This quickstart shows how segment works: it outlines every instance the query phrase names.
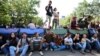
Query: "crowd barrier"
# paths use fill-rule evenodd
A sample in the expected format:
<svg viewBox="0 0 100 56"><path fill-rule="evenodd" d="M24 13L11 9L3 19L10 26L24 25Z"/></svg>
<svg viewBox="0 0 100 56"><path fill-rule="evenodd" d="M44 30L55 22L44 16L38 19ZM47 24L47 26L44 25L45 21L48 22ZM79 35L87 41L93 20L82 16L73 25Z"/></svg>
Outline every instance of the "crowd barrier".
<svg viewBox="0 0 100 56"><path fill-rule="evenodd" d="M69 29L69 32L72 34L78 34L76 33L83 34L88 34L88 30L87 29L79 30Z"/></svg>
<svg viewBox="0 0 100 56"><path fill-rule="evenodd" d="M45 32L44 29L40 28L36 29L24 28L20 28L19 33L20 34L24 32L30 35L32 35L37 32L38 33L41 35L44 35Z"/></svg>
<svg viewBox="0 0 100 56"><path fill-rule="evenodd" d="M9 34L13 32L15 33L16 32L17 33L19 29L17 28L10 28L8 29L4 28L0 28L0 34Z"/></svg>
<svg viewBox="0 0 100 56"><path fill-rule="evenodd" d="M32 29L28 28L10 28L8 29L4 28L0 28L0 34L11 34L9 33L15 32L19 34L23 33L24 32L30 35L31 35L37 32L38 33L41 35L43 35L45 33L45 29L41 28ZM68 32L70 32L72 34L77 34L75 33L84 34L88 34L88 30L87 29L83 30L79 30L67 29L52 29L51 31L56 34L60 35L64 35Z"/></svg>
<svg viewBox="0 0 100 56"><path fill-rule="evenodd" d="M63 36L64 35L69 31L66 29L52 29L51 31L56 34L59 35Z"/></svg>
<svg viewBox="0 0 100 56"><path fill-rule="evenodd" d="M0 28L0 34L7 34L5 35L9 34L13 33L12 32L20 34L25 32L26 33L29 35L32 35L37 32L38 33L41 35L43 35L45 31L43 31L45 30L41 28L37 29L39 28L35 29L25 28L7 28L9 29L4 28Z"/></svg>

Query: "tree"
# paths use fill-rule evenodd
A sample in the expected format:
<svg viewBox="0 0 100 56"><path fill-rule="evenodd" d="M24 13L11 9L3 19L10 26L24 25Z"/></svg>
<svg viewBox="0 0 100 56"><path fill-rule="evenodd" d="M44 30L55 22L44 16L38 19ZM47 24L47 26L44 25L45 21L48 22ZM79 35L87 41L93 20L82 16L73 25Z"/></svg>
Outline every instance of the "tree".
<svg viewBox="0 0 100 56"><path fill-rule="evenodd" d="M27 25L29 22L33 20L33 21L38 20L34 17L36 17L38 13L36 9L37 8L39 7L39 2L41 1L37 0L19 0L21 1L17 0L0 0L0 21L1 23L5 22L7 25L9 23L6 23L7 22L16 24L22 22ZM41 21L40 19L39 21ZM9 18L7 18L7 17L8 17ZM8 19L8 22L7 20Z"/></svg>
<svg viewBox="0 0 100 56"><path fill-rule="evenodd" d="M19 0L21 1L17 0L10 0L9 3L10 8L9 12L11 16L15 19L16 19L16 23L19 23L20 20L24 20L24 21L26 24L30 22L33 18L33 17L37 15L38 13L36 9L36 8L39 4L39 0Z"/></svg>
<svg viewBox="0 0 100 56"><path fill-rule="evenodd" d="M85 0L82 2L81 2L74 12L75 12L77 17L83 17L83 15L84 15L88 12L87 9L89 5L89 3Z"/></svg>
<svg viewBox="0 0 100 56"><path fill-rule="evenodd" d="M89 15L94 17L95 18L100 18L100 0L94 0L90 3L89 3L85 0L83 2L79 4L80 5L76 8L75 12L77 17L82 17L84 15Z"/></svg>
<svg viewBox="0 0 100 56"><path fill-rule="evenodd" d="M11 23L12 21L10 15L8 13L8 7L7 2L9 1L5 0L0 0L0 24L5 24L6 25Z"/></svg>
<svg viewBox="0 0 100 56"><path fill-rule="evenodd" d="M32 21L38 25L41 26L43 25L43 19L42 21L41 17L35 16L33 20Z"/></svg>
<svg viewBox="0 0 100 56"><path fill-rule="evenodd" d="M84 15L88 16L88 21L95 20L100 21L100 0L94 0L90 3L89 3L85 0L84 1L80 3L78 7L73 11L73 13L68 16L63 20L61 20L62 23L60 24L67 25L71 23L68 21L74 16L78 17L79 20L81 16L82 18ZM70 19L68 19L69 17Z"/></svg>
<svg viewBox="0 0 100 56"><path fill-rule="evenodd" d="M65 19L60 19L60 23L63 27L64 26L70 25L71 20L74 15L72 14L70 14L70 15L64 18Z"/></svg>

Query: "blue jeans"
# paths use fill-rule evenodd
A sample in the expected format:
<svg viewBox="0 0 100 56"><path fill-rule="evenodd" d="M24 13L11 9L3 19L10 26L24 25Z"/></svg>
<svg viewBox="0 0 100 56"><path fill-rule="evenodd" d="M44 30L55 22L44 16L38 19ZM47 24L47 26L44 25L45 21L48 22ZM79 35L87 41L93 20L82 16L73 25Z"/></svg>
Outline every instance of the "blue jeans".
<svg viewBox="0 0 100 56"><path fill-rule="evenodd" d="M16 56L15 51L16 51L16 47L15 46L11 46L9 47L10 55L11 56Z"/></svg>
<svg viewBox="0 0 100 56"><path fill-rule="evenodd" d="M78 43L76 44L79 49L80 47L81 51L84 51L86 48L86 42L82 43Z"/></svg>
<svg viewBox="0 0 100 56"><path fill-rule="evenodd" d="M64 45L59 45L57 49L54 50L59 51L66 49L66 46Z"/></svg>
<svg viewBox="0 0 100 56"><path fill-rule="evenodd" d="M57 45L53 42L52 43L51 41L50 46L52 49L57 49Z"/></svg>
<svg viewBox="0 0 100 56"><path fill-rule="evenodd" d="M93 44L87 41L86 44L86 49L91 51L92 50L92 46L91 45Z"/></svg>
<svg viewBox="0 0 100 56"><path fill-rule="evenodd" d="M42 48L45 48L43 49L47 48L52 49L56 49L57 47L55 43L53 42L49 42L51 43L43 43Z"/></svg>
<svg viewBox="0 0 100 56"><path fill-rule="evenodd" d="M9 46L6 46L0 50L6 55L10 54L9 53Z"/></svg>
<svg viewBox="0 0 100 56"><path fill-rule="evenodd" d="M66 45L66 48L72 50L73 50L73 45Z"/></svg>
<svg viewBox="0 0 100 56"><path fill-rule="evenodd" d="M20 56L26 56L26 53L28 49L28 45L23 45L25 46L21 46L19 49L20 53L21 52Z"/></svg>
<svg viewBox="0 0 100 56"><path fill-rule="evenodd" d="M43 49L47 48L47 43L43 43L42 46Z"/></svg>
<svg viewBox="0 0 100 56"><path fill-rule="evenodd" d="M25 56L26 53L28 49L28 45L24 45L26 46L21 46L23 47L19 48L20 49L18 50L22 52L20 56ZM16 56L15 51L16 51L16 47L12 46L11 45L9 49L10 51L10 56Z"/></svg>
<svg viewBox="0 0 100 56"><path fill-rule="evenodd" d="M96 41L92 43L94 44L97 51L100 51L100 42L99 41Z"/></svg>
<svg viewBox="0 0 100 56"><path fill-rule="evenodd" d="M82 47L81 43L76 43L75 45L75 49L82 49Z"/></svg>

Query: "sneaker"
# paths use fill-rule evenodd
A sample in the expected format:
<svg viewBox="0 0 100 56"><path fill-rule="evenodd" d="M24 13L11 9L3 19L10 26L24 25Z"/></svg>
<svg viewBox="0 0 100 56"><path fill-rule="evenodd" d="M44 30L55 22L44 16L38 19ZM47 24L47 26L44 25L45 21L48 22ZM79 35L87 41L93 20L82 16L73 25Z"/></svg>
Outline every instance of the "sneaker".
<svg viewBox="0 0 100 56"><path fill-rule="evenodd" d="M48 48L46 48L45 51L48 51Z"/></svg>
<svg viewBox="0 0 100 56"><path fill-rule="evenodd" d="M43 56L44 55L42 51L39 52L41 56Z"/></svg>
<svg viewBox="0 0 100 56"><path fill-rule="evenodd" d="M32 56L32 52L30 52L28 56Z"/></svg>
<svg viewBox="0 0 100 56"><path fill-rule="evenodd" d="M52 47L50 50L51 51L53 51Z"/></svg>

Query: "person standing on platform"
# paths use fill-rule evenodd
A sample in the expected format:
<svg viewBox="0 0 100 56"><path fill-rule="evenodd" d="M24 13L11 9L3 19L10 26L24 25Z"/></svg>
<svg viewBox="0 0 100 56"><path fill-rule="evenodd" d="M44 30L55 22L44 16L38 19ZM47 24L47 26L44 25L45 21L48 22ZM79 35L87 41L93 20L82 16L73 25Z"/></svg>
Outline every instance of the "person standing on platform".
<svg viewBox="0 0 100 56"><path fill-rule="evenodd" d="M53 29L55 26L55 30L59 24L59 12L57 12L57 8L54 8L53 14L54 16L52 27Z"/></svg>
<svg viewBox="0 0 100 56"><path fill-rule="evenodd" d="M49 21L48 27L50 27L52 14L53 14L52 1L49 1L49 4L45 7L46 13L46 22L45 20L44 25L47 21L48 19Z"/></svg>

